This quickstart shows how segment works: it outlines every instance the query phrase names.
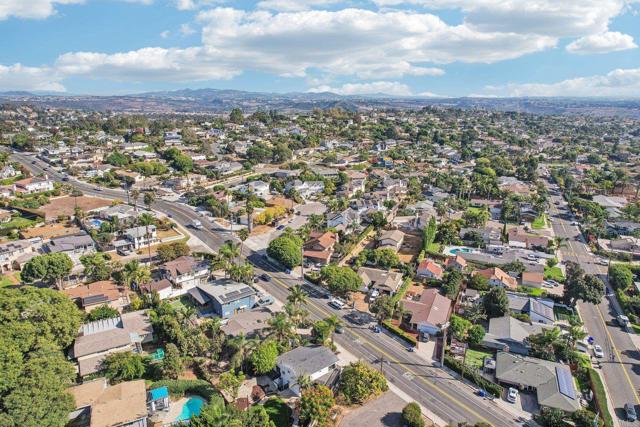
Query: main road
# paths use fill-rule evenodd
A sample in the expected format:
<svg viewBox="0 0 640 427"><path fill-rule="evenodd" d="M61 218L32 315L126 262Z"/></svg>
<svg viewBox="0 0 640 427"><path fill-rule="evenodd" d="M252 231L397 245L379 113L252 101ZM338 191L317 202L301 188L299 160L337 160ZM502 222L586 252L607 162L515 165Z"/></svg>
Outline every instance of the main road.
<svg viewBox="0 0 640 427"><path fill-rule="evenodd" d="M351 321L353 312L346 310L335 310L329 307L326 299L311 290L307 306L312 318L319 319L335 314L342 318L345 324L345 334L336 334L336 342L354 356L382 369L388 381L447 423L467 422L472 423L483 421L496 427L521 425L517 417L494 402L477 396L472 388L447 374L444 370L432 366L419 356L407 350L406 346L397 339L384 333L376 333L363 324ZM206 227L199 230L192 229L191 233L213 250L217 250L226 240L236 240L235 236L225 231L220 230L206 219L198 218L193 209L181 203L158 200L153 204L153 209L168 215L179 224L186 227L197 217ZM300 279L282 272L275 266L269 263L262 255L252 251L244 245L244 254L255 267L256 273L269 275L271 279L260 284L278 300L285 301L289 288L297 284L303 284ZM65 176L33 156L22 153L12 153L14 159L25 165L33 174L46 174L53 179L62 182ZM87 195L112 199L126 200L126 194L123 190L102 188L71 179L69 183Z"/></svg>
<svg viewBox="0 0 640 427"><path fill-rule="evenodd" d="M586 329L589 334L594 337L596 343L602 346L606 356L601 360L601 373L605 382L615 413L621 426L631 426L636 424L626 421L623 407L627 402L640 406L640 398L638 394L640 387L640 353L631 338L630 334L618 326L615 321L615 317L620 313L619 306L614 294L608 288L607 295L599 304L579 303L578 307ZM550 196L551 206L549 210L552 220L552 225L555 235L566 239L566 246L560 249L562 260L576 262L583 268L586 273L597 275L607 284L607 266L599 265L597 256L592 253L587 246L577 225L572 225L572 220L567 203L560 194Z"/></svg>

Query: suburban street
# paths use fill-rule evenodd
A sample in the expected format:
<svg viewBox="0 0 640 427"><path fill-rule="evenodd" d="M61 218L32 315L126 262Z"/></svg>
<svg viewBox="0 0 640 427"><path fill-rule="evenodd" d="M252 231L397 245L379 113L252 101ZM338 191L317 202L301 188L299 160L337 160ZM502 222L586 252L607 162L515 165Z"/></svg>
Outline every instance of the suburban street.
<svg viewBox="0 0 640 427"><path fill-rule="evenodd" d="M601 345L606 356L601 360L603 379L606 385L610 401L621 426L630 426L635 424L624 421L625 417L623 407L625 403L640 404L638 393L640 386L640 354L629 334L620 328L615 322L615 317L622 312L615 310L618 306L614 295L607 289L608 297L603 298L602 302L598 305L579 303L578 307L588 334L594 337L596 343ZM549 210L552 220L553 229L556 236L566 238L566 247L561 248L561 257L563 262L570 261L579 263L586 273L597 275L607 284L607 266L597 264L597 258L585 244L578 226L571 225L571 220L566 216L569 212L567 203L562 196L551 196L550 198L551 206Z"/></svg>
<svg viewBox="0 0 640 427"><path fill-rule="evenodd" d="M443 370L432 366L419 356L407 351L406 345L384 333L376 333L369 329L367 324L357 324L348 320L349 310L336 311L327 305L328 300L311 293L307 306L312 318L324 318L332 314L341 316L345 324L345 334L336 334L336 342L355 356L369 362L377 367L382 366L385 375L390 382L445 422L471 422L484 421L496 426L516 426L522 424L513 413L502 408L496 403L475 395L472 388L458 380L454 379ZM196 215L193 209L181 203L157 200L152 209L169 215L179 224L187 228L196 217L206 226L200 230L191 228L190 232L212 250L217 250L227 239L237 240L231 233L219 230L213 223ZM255 267L256 274L266 273L273 278L269 281L261 281L260 286L273 295L277 300L285 301L290 287L302 283L299 278L288 275L269 263L264 256L253 251L245 245L243 253ZM126 194L124 190L101 188L73 180L67 181L86 195L126 201ZM57 181L62 181L63 176L41 161L21 153L13 153L13 157L22 163L35 174L46 174Z"/></svg>

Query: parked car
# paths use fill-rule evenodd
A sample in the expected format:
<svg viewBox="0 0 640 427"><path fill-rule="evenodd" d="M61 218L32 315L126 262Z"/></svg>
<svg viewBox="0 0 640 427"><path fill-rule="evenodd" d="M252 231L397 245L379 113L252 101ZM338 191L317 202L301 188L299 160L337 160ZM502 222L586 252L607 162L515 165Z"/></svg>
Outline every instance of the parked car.
<svg viewBox="0 0 640 427"><path fill-rule="evenodd" d="M271 281L271 277L265 273L264 273L259 277L263 280L267 282L270 282Z"/></svg>
<svg viewBox="0 0 640 427"><path fill-rule="evenodd" d="M624 407L625 412L627 421L634 422L637 420L637 416L634 405L631 403L627 403Z"/></svg>
<svg viewBox="0 0 640 427"><path fill-rule="evenodd" d="M374 325L372 329L374 333L380 333L381 331L380 327L378 325Z"/></svg>
<svg viewBox="0 0 640 427"><path fill-rule="evenodd" d="M344 332L344 327L342 325L338 325L337 327L336 325L335 332L339 334L343 334Z"/></svg>
<svg viewBox="0 0 640 427"><path fill-rule="evenodd" d="M516 402L518 395L518 390L512 387L511 386L508 390L507 397L507 401L511 402L512 403L516 403Z"/></svg>
<svg viewBox="0 0 640 427"><path fill-rule="evenodd" d="M329 305L334 308L338 310L341 310L343 307L344 309L345 304L344 302L338 299L335 298L330 300Z"/></svg>
<svg viewBox="0 0 640 427"><path fill-rule="evenodd" d="M283 230L285 227L285 225L280 225L276 227L276 230Z"/></svg>
<svg viewBox="0 0 640 427"><path fill-rule="evenodd" d="M604 353L602 347L599 345L595 345L593 349L595 357L598 358L604 358Z"/></svg>

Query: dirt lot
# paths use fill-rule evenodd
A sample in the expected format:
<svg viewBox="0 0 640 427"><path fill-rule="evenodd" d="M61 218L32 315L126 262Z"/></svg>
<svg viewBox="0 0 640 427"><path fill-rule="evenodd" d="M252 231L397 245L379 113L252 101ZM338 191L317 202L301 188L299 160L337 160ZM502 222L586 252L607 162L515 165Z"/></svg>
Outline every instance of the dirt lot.
<svg viewBox="0 0 640 427"><path fill-rule="evenodd" d="M67 196L54 199L51 200L49 204L45 205L37 210L41 211L45 213L45 220L53 220L61 216L72 216L76 205L85 212L89 212L93 210L110 206L114 203L110 200L95 197L81 196L76 198Z"/></svg>
<svg viewBox="0 0 640 427"><path fill-rule="evenodd" d="M349 295L351 299L354 303L354 308L359 311L365 312L369 312L368 305L366 301L366 295L360 292L354 292Z"/></svg>
<svg viewBox="0 0 640 427"><path fill-rule="evenodd" d="M398 254L401 262L407 263L410 262L418 255L422 248L422 237L411 234L405 234L404 242Z"/></svg>
<svg viewBox="0 0 640 427"><path fill-rule="evenodd" d="M27 229L20 231L20 235L23 239L27 239L36 237L40 237L46 239L63 236L76 234L80 232L80 228L74 226L70 226L66 223L60 223L58 224L52 224L40 227L35 227Z"/></svg>

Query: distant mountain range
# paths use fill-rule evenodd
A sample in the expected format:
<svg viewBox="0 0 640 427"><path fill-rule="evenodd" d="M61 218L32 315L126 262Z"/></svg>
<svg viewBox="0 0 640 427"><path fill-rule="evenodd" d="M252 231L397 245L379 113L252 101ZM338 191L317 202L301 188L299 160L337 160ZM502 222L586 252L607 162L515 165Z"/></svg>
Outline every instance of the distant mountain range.
<svg viewBox="0 0 640 427"><path fill-rule="evenodd" d="M640 119L640 99L568 98L446 98L400 97L379 94L346 96L328 92L320 93L265 93L234 90L204 89L183 89L174 91L163 91L126 95L103 96L83 95L67 95L44 93L33 93L21 91L0 92L0 103L18 103L51 108L68 108L104 111L108 110L159 114L180 113L190 114L199 113L218 113L228 111L237 106L247 112L273 109L281 111L308 111L314 109L340 108L353 111L365 111L373 109L415 109L430 106L438 106L467 109L479 109L527 113L558 115L577 115L616 116Z"/></svg>

